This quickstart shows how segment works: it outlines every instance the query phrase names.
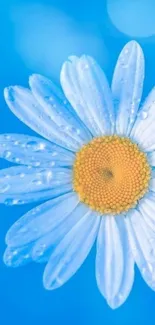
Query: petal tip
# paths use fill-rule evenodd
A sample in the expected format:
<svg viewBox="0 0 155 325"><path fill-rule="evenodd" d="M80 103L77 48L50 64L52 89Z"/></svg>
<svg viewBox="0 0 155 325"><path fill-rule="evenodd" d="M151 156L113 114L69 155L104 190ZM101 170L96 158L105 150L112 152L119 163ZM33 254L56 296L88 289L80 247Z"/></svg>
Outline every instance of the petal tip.
<svg viewBox="0 0 155 325"><path fill-rule="evenodd" d="M75 55L71 55L69 56L67 61L71 63L73 63L77 60L79 60L79 57ZM64 61L64 63L65 63L65 62Z"/></svg>
<svg viewBox="0 0 155 325"><path fill-rule="evenodd" d="M64 284L64 280L63 282L58 276L57 274L57 276L53 274L52 276L52 269L49 275L47 269L48 263L47 265L44 272L43 277L43 285L45 289L51 291L56 289L60 287Z"/></svg>
<svg viewBox="0 0 155 325"><path fill-rule="evenodd" d="M2 259L3 259L3 263L8 267L9 267L13 266L11 264L11 256L8 255L8 247L7 247L4 252Z"/></svg>
<svg viewBox="0 0 155 325"><path fill-rule="evenodd" d="M44 270L43 281L43 286L46 290L51 291L53 289L49 283L49 281L47 281L47 279L45 275L45 271Z"/></svg>
<svg viewBox="0 0 155 325"><path fill-rule="evenodd" d="M35 74L35 73L29 76L29 83L30 89L34 82L36 82L41 76L39 74Z"/></svg>
<svg viewBox="0 0 155 325"><path fill-rule="evenodd" d="M124 51L124 49L128 51L135 50L142 52L143 52L141 47L139 43L137 41L133 40L132 40L127 43L125 45L123 49Z"/></svg>
<svg viewBox="0 0 155 325"><path fill-rule="evenodd" d="M4 90L4 98L8 106L11 108L12 105L10 105L14 102L15 98L15 92L16 94L19 89L20 91L19 87L20 88L19 86L8 86L10 87L6 87Z"/></svg>

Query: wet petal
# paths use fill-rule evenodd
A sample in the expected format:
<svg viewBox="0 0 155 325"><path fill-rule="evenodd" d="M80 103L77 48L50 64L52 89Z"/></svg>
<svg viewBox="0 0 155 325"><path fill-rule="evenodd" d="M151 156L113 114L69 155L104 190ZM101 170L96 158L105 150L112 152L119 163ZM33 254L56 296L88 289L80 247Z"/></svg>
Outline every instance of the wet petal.
<svg viewBox="0 0 155 325"><path fill-rule="evenodd" d="M39 239L38 239L34 245L34 247L32 253L32 257L35 261L39 262L43 262L48 261L51 255L55 248L65 236L76 224L82 218L88 213L89 209L86 205L81 203L81 202L76 201L76 205L72 207L72 211L66 214L58 215L58 218L53 218L52 221L52 228L49 232ZM71 203L69 200L69 205L72 204L72 200ZM62 210L61 213L63 212Z"/></svg>
<svg viewBox="0 0 155 325"><path fill-rule="evenodd" d="M50 80L40 75L35 74L30 77L29 82L32 92L34 96L38 102L44 109L46 113L55 124L60 128L60 133L63 129L63 131L70 136L73 140L72 141L76 140L80 147L91 139L90 132L86 128L73 109L69 103L60 89Z"/></svg>
<svg viewBox="0 0 155 325"><path fill-rule="evenodd" d="M99 225L100 217L97 217L93 212L89 210L86 215L82 218L80 220L60 242L53 252L49 261L45 269L44 275L43 279L45 288L49 290L55 289L63 285L67 281L71 278L80 267L86 258L90 251L95 240Z"/></svg>
<svg viewBox="0 0 155 325"><path fill-rule="evenodd" d="M151 172L151 178L149 184L149 189L151 192L155 192L155 169L152 169Z"/></svg>
<svg viewBox="0 0 155 325"><path fill-rule="evenodd" d="M17 166L15 167L7 168L0 171L0 203L3 203L7 205L22 204L39 200L42 200L51 198L69 191L72 189L72 185L71 181L72 177L72 171L66 168L51 168L47 169L37 168L22 166Z"/></svg>
<svg viewBox="0 0 155 325"><path fill-rule="evenodd" d="M37 240L46 234L50 232L53 236L57 236L60 234L55 232L58 230L59 232L62 222L64 225L64 230L68 223L69 222L72 222L69 217L68 221L67 220L68 216L73 213L73 215L77 213L83 212L82 207L77 207L79 200L76 194L72 192L58 197L46 202L31 210L19 219L9 230L6 236L6 244L12 247L16 247L26 245ZM66 219L66 225L64 224Z"/></svg>
<svg viewBox="0 0 155 325"><path fill-rule="evenodd" d="M96 270L96 276L97 282L99 289L107 301L111 308L116 308L123 304L129 294L132 287L134 276L134 264L133 259L129 251L129 244L125 227L124 221L121 216L114 218L110 216L104 216L101 222L97 243Z"/></svg>
<svg viewBox="0 0 155 325"><path fill-rule="evenodd" d="M56 167L71 166L74 160L74 155L72 152L38 137L34 137L26 135L20 134L2 134L0 137L0 157L8 160L14 163L34 166L39 167L37 166L45 167L58 166Z"/></svg>
<svg viewBox="0 0 155 325"><path fill-rule="evenodd" d="M64 92L66 96L81 119L89 129L94 136L98 136L113 133L115 120L114 112L112 102L111 93L104 73L97 64L91 57L83 55L83 56L79 58L74 56L69 58L71 60L64 63L61 72L61 82Z"/></svg>
<svg viewBox="0 0 155 325"><path fill-rule="evenodd" d="M10 267L18 267L26 264L30 262L31 260L31 254L32 244L30 245L28 245L16 248L8 247L7 248L5 251L3 258L3 260L6 265Z"/></svg>
<svg viewBox="0 0 155 325"><path fill-rule="evenodd" d="M150 151L155 150L155 134L154 130L155 120L155 89L154 87L146 99L141 109L138 114L136 121L131 132L131 137L141 146L143 150Z"/></svg>
<svg viewBox="0 0 155 325"><path fill-rule="evenodd" d="M150 151L152 152L148 152L147 155L148 160L149 164L153 167L155 167L155 151Z"/></svg>
<svg viewBox="0 0 155 325"><path fill-rule="evenodd" d="M128 135L132 127L136 117L140 102L143 88L144 70L144 58L142 50L138 43L134 41L130 41L132 42L127 43L121 52L118 59L114 72L112 83L112 92L117 113L116 126L116 130L118 134L123 135Z"/></svg>
<svg viewBox="0 0 155 325"><path fill-rule="evenodd" d="M56 122L52 120L51 115L51 111L50 107L46 108L41 106L37 101L35 97L34 97L29 89L24 88L17 86L12 87L4 89L4 96L7 103L12 112L24 123L36 132L47 139L61 146L74 151L78 150L82 146L75 138L72 131L72 137L70 136L71 130L68 133L68 129L64 131L61 124L56 124ZM73 126L74 128L74 123Z"/></svg>
<svg viewBox="0 0 155 325"><path fill-rule="evenodd" d="M133 256L140 270L142 276L148 285L149 286L154 290L155 290L155 245L154 247L155 241L155 234L145 221L145 220L139 211L135 209L136 210L131 210L131 211L126 219L127 228L128 230L128 234Z"/></svg>
<svg viewBox="0 0 155 325"><path fill-rule="evenodd" d="M149 192L144 198L140 200L138 207L138 209L140 212L142 216L147 224L152 230L155 234L155 193L151 192Z"/></svg>

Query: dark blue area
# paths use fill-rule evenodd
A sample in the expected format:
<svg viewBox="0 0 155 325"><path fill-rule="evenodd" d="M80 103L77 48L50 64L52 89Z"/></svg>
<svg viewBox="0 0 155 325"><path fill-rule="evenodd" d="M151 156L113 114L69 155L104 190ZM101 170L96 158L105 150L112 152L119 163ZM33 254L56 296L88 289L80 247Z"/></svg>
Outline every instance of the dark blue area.
<svg viewBox="0 0 155 325"><path fill-rule="evenodd" d="M29 325L36 324L47 325L49 324L58 325L62 324L77 325L109 325L148 324L150 325L155 323L155 293L149 289L141 278L137 269L133 289L126 303L120 308L114 311L109 308L97 288L95 280L94 264L95 256L95 247L80 270L68 283L58 290L50 292L44 290L42 283L42 276L44 265L36 264L32 264L16 269L10 269L4 266L2 261L2 257L5 247L4 240L6 232L11 225L22 215L32 207L32 205L21 206L17 207L5 207L1 205L0 208L0 324L8 325L12 324L21 325ZM10 17L11 8L23 3L28 4L36 3L50 4L68 15L78 24L91 27L92 34L103 38L107 49L109 65L104 67L110 81L115 61L122 46L131 39L117 31L110 21L106 12L106 1L94 0L90 1L84 0L75 1L67 0L45 0L39 1L31 0L6 0L0 2L0 115L0 133L7 132L23 133L32 135L34 132L24 125L10 112L5 103L3 97L3 88L8 85L15 84L27 85L27 80L29 75L34 72L28 68L16 50L14 42L14 27ZM155 83L155 38L142 39L137 39L143 48L146 59L146 76L144 88L144 96L148 92ZM9 166L9 163L0 160L0 169ZM96 57L100 64L104 65L99 53ZM70 47L66 50L70 53ZM89 54L92 54L89 47Z"/></svg>

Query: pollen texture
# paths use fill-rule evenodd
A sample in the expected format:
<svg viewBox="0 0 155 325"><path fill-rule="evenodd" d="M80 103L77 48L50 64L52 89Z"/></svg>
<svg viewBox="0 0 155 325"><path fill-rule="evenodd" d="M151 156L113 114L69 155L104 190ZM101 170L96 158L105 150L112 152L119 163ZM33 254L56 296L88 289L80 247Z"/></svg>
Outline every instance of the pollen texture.
<svg viewBox="0 0 155 325"><path fill-rule="evenodd" d="M88 205L92 209L104 214L117 214L128 211L131 208L136 205L137 201L144 196L148 188L150 177L150 168L145 153L140 150L137 144L133 143L129 138L121 137L113 135L114 136L105 136L93 139L92 141L82 147L80 151L77 152L73 168L73 188L78 193L80 200Z"/></svg>

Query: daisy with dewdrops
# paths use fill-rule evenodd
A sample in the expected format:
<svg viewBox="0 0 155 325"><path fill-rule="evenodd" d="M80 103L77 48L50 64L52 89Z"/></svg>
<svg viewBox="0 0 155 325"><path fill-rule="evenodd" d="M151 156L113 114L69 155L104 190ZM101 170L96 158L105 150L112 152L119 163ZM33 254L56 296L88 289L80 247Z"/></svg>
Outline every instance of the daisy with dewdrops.
<svg viewBox="0 0 155 325"><path fill-rule="evenodd" d="M6 102L13 113L23 122L44 138L16 134L0 134L0 156L18 165L0 171L0 202L10 205L34 202L43 200L44 202L24 215L11 227L6 236L7 248L4 255L4 261L6 265L15 267L33 261L46 263L43 279L44 287L50 290L60 287L79 269L96 241L96 277L98 288L111 308L116 308L123 304L131 291L134 279L134 264L136 263L146 283L155 291L155 171L155 88L147 97L144 104L140 106L143 87L144 71L144 59L142 49L135 41L131 41L123 48L115 67L111 88L109 86L103 71L91 57L85 55L79 58L72 55L63 65L60 77L63 93L50 81L41 75L32 75L29 80L30 90L18 86L6 88L4 93Z"/></svg>

